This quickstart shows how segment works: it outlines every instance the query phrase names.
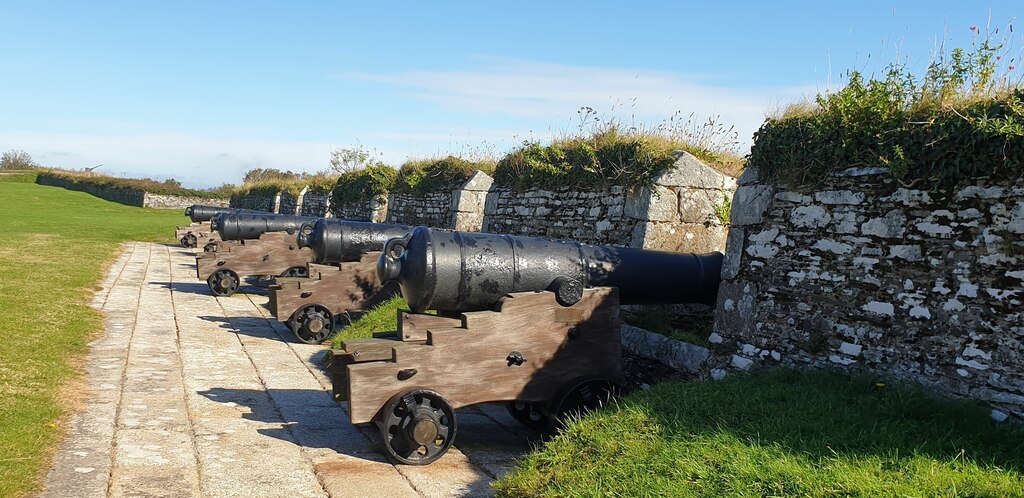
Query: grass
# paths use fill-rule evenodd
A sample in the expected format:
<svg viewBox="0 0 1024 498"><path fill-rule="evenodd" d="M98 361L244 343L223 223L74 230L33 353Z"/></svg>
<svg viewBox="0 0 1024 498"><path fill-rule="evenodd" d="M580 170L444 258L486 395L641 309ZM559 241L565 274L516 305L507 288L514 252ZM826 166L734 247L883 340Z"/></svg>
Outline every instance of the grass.
<svg viewBox="0 0 1024 498"><path fill-rule="evenodd" d="M905 57L877 73L848 72L849 82L839 90L819 94L811 101L798 102L767 120L756 134L747 164L757 169L762 180L776 180L790 186L817 185L835 171L853 167L886 167L899 182L945 191L986 176L996 179L1018 178L1024 170L1024 81L1014 66L1023 54L1010 21L998 40L999 31L972 26L973 40L968 48L941 44L924 69L910 67Z"/></svg>
<svg viewBox="0 0 1024 498"><path fill-rule="evenodd" d="M229 197L229 193L218 189L206 190L191 189L182 187L180 183L172 179L161 182L147 178L138 179L114 177L95 172L79 172L54 169L39 170L39 174L60 178L81 184L91 184L105 187L132 190L140 190L156 194L192 197L225 199Z"/></svg>
<svg viewBox="0 0 1024 498"><path fill-rule="evenodd" d="M500 496L936 496L1024 496L1024 428L1010 424L996 424L980 404L936 399L915 390L881 384L870 378L849 378L826 372L800 372L777 368L757 376L735 375L721 382L669 382L626 396L607 409L576 422L542 448L521 460L513 471L494 484Z"/></svg>
<svg viewBox="0 0 1024 498"><path fill-rule="evenodd" d="M681 317L674 319L669 311L663 307L655 306L644 306L620 312L620 318L625 323L678 340L706 347L710 345L707 340L712 331L713 319L712 315Z"/></svg>
<svg viewBox="0 0 1024 498"><path fill-rule="evenodd" d="M363 338L371 338L373 333L397 330L397 312L402 309L409 310L408 304L400 295L382 303L362 315L337 333L332 340L332 348L340 348L343 341L348 339Z"/></svg>
<svg viewBox="0 0 1024 498"><path fill-rule="evenodd" d="M462 158L449 155L443 158L412 160L407 161L399 170L395 189L422 194L437 192L449 191L459 188L478 170L490 175L494 173L496 163L492 161L472 161Z"/></svg>
<svg viewBox="0 0 1024 498"><path fill-rule="evenodd" d="M61 390L78 375L77 363L84 355L88 338L101 327L100 314L87 306L90 295L124 240L171 241L174 226L185 221L179 210L159 210L135 208L103 200L84 193L33 184L34 174L0 175L0 216L4 233L0 240L0 330L4 332L0 345L0 496L19 496L34 491L63 430L61 425L72 408L71 403L60 397Z"/></svg>

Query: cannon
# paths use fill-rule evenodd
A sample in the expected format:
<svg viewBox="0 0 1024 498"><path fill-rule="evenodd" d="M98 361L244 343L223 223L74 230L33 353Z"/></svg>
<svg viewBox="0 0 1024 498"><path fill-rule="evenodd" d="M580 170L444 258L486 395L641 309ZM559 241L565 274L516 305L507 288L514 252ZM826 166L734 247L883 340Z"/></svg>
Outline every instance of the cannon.
<svg viewBox="0 0 1024 498"><path fill-rule="evenodd" d="M308 248L299 247L296 240L296 230L303 223L319 219L313 217L250 213L222 213L210 221L223 241L219 243L216 251L197 254L197 277L206 280L213 294L219 296L230 296L239 289L243 277L251 276L269 276L304 277L308 276L307 264L311 261L312 253Z"/></svg>
<svg viewBox="0 0 1024 498"><path fill-rule="evenodd" d="M318 345L331 335L337 318L347 316L351 312L368 309L394 296L398 290L397 283L382 285L377 276L377 262L382 248L389 239L404 236L413 229L408 226L337 220L320 219L315 222L302 225L297 236L298 247L311 249L314 262L308 265L308 278L277 278L270 288L269 309L279 321L286 323L300 342Z"/></svg>
<svg viewBox="0 0 1024 498"><path fill-rule="evenodd" d="M214 233L215 229L211 225L211 219L222 213L249 212L248 210L222 207L199 205L192 205L184 209L184 214L193 221L188 227L176 227L175 237L185 247L193 248L203 244L204 250L208 252L216 249L216 244L220 239L218 235Z"/></svg>
<svg viewBox="0 0 1024 498"><path fill-rule="evenodd" d="M376 424L388 458L397 463L425 465L438 459L450 448L457 431L456 409L485 402L505 402L510 414L525 426L555 431L567 416L598 407L613 394L622 377L619 304L713 303L717 296L723 254L684 254L585 244L571 241L477 233L453 232L418 227L408 235L388 241L377 264L381 282L397 282L412 310L399 312L398 329L393 335L343 341L342 348L330 351L333 399L348 402L348 413L352 424Z"/></svg>

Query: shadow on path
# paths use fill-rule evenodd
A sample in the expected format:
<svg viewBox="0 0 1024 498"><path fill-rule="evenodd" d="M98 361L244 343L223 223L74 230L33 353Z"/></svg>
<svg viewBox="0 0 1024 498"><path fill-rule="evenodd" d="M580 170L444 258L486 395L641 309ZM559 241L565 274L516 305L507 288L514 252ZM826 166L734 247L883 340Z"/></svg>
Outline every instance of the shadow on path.
<svg viewBox="0 0 1024 498"><path fill-rule="evenodd" d="M257 390L214 388L198 393L211 400L223 403L233 403L248 407L251 412L241 415L244 419L273 424L280 423L285 427L257 429L260 434L297 443L305 447L326 449L354 457L366 458L373 453L371 460L380 461L384 456L375 425L359 428L351 425L342 406L332 400L329 393L323 390L279 389ZM455 446L468 452L472 459L474 453L486 452L495 458L512 460L526 452L541 440L537 433L527 430L511 432L507 430L477 410L469 407L456 411L459 427Z"/></svg>

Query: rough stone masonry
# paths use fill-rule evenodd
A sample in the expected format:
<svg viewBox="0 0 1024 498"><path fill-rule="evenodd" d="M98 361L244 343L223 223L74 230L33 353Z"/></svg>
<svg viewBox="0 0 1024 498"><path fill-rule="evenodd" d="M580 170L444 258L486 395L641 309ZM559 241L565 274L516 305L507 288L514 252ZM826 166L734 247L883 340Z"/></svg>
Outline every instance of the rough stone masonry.
<svg viewBox="0 0 1024 498"><path fill-rule="evenodd" d="M754 169L742 176L733 203L722 284L712 342L716 352L710 376L721 379L729 369L747 369L764 363L836 368L849 371L873 371L920 382L941 392L987 401L995 407L993 418L1024 417L1024 321L1021 304L1024 294L1024 183L1021 179L981 179L957 190L925 189L899 183L883 168L851 168L825 178L816 188L790 189L759 180Z"/></svg>

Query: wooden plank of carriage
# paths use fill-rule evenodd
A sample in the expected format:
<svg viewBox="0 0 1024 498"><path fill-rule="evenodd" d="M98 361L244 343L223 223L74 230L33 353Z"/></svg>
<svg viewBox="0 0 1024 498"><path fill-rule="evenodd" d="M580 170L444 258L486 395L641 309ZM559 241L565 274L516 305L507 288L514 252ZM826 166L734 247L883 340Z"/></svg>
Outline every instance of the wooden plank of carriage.
<svg viewBox="0 0 1024 498"><path fill-rule="evenodd" d="M282 279L270 288L271 296L270 300L272 313L279 321L286 322L299 310L308 306L322 306L335 316L350 312L368 309L393 297L399 291L396 284L382 286L377 276L377 262L380 252L371 252L362 256L361 261L340 263L332 266L320 265L309 265L311 278Z"/></svg>
<svg viewBox="0 0 1024 498"><path fill-rule="evenodd" d="M383 357L388 360L363 362L360 358L347 367L349 410L352 423L369 423L391 398L413 387L433 390L443 395L453 408L495 401L516 400L541 403L552 400L578 379L595 378L618 380L621 375L617 290L610 288L585 289L583 299L571 308L577 311L566 313L549 292L512 294L500 303L497 311L466 312L462 314L462 326L452 327L452 321L442 322L443 326L427 330L425 342L378 339L345 344L377 352L364 357L376 359ZM511 360L516 353L525 360L519 364ZM390 345L393 349L393 356L382 352ZM415 372L412 376L395 375L402 372Z"/></svg>
<svg viewBox="0 0 1024 498"><path fill-rule="evenodd" d="M227 251L219 248L217 252L201 253L197 255L197 272L200 279L205 280L216 271L224 269L233 271L240 277L255 275L277 276L292 268L304 268L313 259L310 248L298 247L295 235L283 232L264 233L260 239L246 240L236 245L229 245Z"/></svg>

